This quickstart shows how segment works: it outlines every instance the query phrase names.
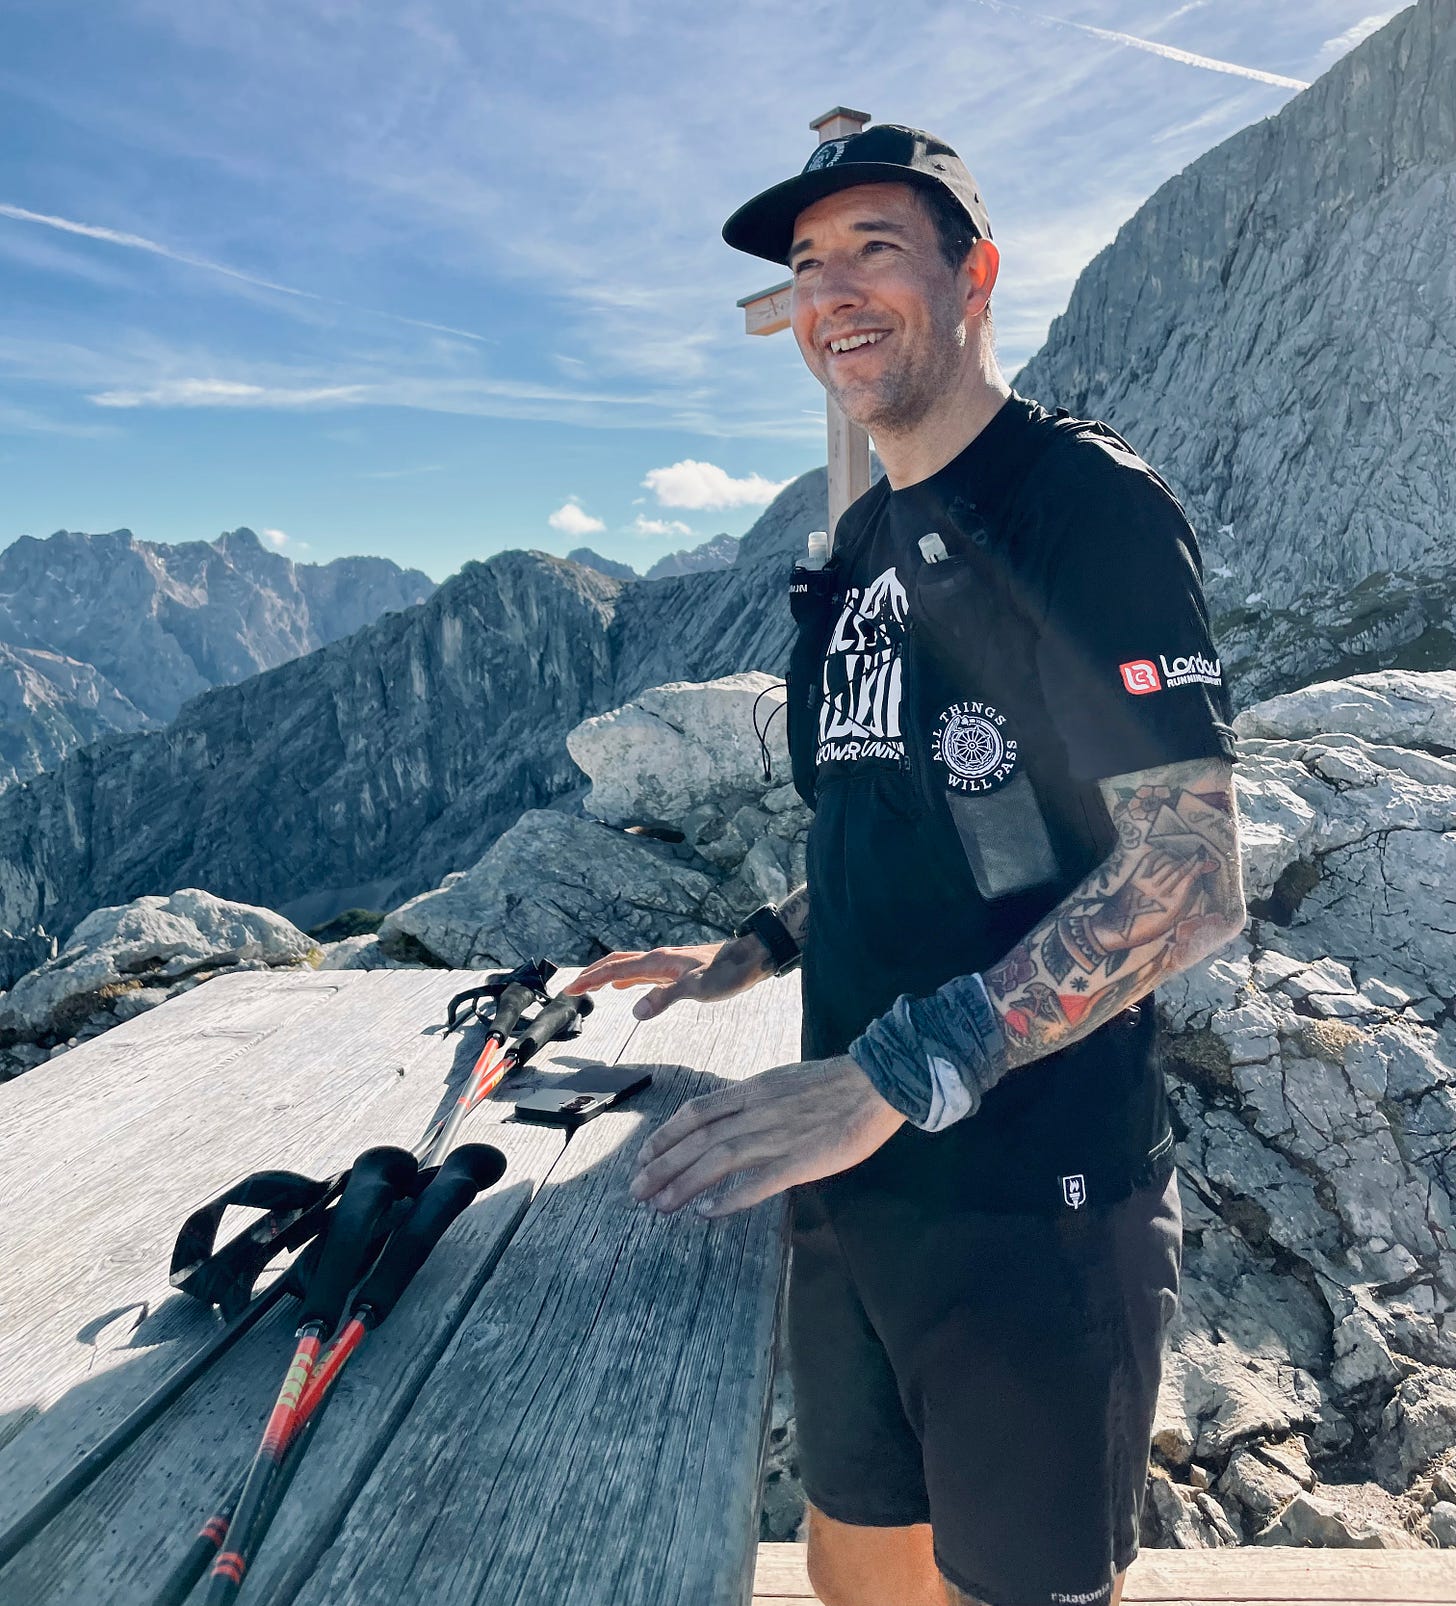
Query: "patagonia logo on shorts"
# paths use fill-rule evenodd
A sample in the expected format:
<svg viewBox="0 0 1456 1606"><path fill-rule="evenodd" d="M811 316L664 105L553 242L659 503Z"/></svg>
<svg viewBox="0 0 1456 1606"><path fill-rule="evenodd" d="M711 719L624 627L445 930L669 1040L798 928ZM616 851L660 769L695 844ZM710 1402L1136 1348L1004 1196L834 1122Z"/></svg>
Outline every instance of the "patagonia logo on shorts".
<svg viewBox="0 0 1456 1606"><path fill-rule="evenodd" d="M1087 1192L1084 1174L1079 1174L1063 1176L1060 1180L1064 1202L1074 1210L1078 1209L1086 1202ZM1058 1596L1054 1599L1077 1601L1096 1597L1066 1596Z"/></svg>
<svg viewBox="0 0 1456 1606"><path fill-rule="evenodd" d="M1110 1596L1112 1587L1110 1583L1096 1590L1076 1593L1052 1592L1050 1598L1053 1602L1064 1603L1068 1606L1089 1606ZM1079 1179L1063 1179L1067 1180L1081 1180Z"/></svg>

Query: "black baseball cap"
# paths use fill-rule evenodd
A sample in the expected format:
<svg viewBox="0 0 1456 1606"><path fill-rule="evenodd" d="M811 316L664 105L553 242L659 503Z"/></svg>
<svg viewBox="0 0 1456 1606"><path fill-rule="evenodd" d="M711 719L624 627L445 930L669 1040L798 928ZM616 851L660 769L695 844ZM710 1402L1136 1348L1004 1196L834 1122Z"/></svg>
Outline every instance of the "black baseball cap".
<svg viewBox="0 0 1456 1606"><path fill-rule="evenodd" d="M766 190L737 209L722 228L723 238L731 247L776 263L787 264L795 218L815 201L842 189L868 183L897 182L939 188L948 193L981 238L992 238L988 214L974 179L952 147L925 131L894 124L878 124L849 136L820 143L799 175Z"/></svg>

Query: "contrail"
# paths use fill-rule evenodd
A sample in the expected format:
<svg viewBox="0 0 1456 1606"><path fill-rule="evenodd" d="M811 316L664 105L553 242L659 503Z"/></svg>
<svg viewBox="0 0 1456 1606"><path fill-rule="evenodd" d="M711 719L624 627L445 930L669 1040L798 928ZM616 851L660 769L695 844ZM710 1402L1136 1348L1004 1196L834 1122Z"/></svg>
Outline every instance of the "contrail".
<svg viewBox="0 0 1456 1606"><path fill-rule="evenodd" d="M977 0L983 6L1017 16L1079 31L1112 42L1127 45L1184 64L1241 77L1273 86L1301 90L1310 87L1306 81L1201 55L1159 42L1073 20L1024 11L1001 0Z"/></svg>
<svg viewBox="0 0 1456 1606"><path fill-rule="evenodd" d="M238 270L212 260L178 251L142 236L37 212L0 202L0 216L155 255L183 265L219 274L239 282L287 296L339 307L415 327L489 344L489 338L474 332L361 306L317 293L292 287Z"/></svg>

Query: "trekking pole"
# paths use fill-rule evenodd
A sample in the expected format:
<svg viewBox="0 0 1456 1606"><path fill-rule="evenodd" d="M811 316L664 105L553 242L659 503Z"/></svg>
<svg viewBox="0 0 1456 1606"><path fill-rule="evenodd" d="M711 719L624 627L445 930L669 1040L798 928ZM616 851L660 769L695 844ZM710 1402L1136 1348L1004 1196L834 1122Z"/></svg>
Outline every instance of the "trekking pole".
<svg viewBox="0 0 1456 1606"><path fill-rule="evenodd" d="M259 1515L250 1541L237 1566L239 1579L266 1533L318 1425L336 1379L365 1336L382 1325L445 1231L479 1193L494 1185L506 1171L506 1158L493 1146L472 1143L453 1152L426 1185L408 1219L390 1237L382 1254L351 1302L351 1316L334 1343L321 1356L299 1402L292 1434L285 1447L283 1467ZM232 1517L240 1502L243 1486L241 1482L230 1497L206 1523L153 1602L153 1606L181 1606L229 1536Z"/></svg>
<svg viewBox="0 0 1456 1606"><path fill-rule="evenodd" d="M251 1292L258 1277L277 1255L309 1245L315 1254L351 1174L348 1168L322 1181L284 1170L254 1173L197 1210L182 1224L173 1251L169 1281L181 1292L220 1309L230 1324L203 1348L180 1365L0 1535L0 1568L4 1567L287 1294L297 1294L313 1263L303 1256L258 1295ZM555 1035L566 1034L593 1006L588 994L578 999L549 1001L529 1030L533 1042L526 1054L524 1037L510 1066L496 1075L472 1076L466 1115L508 1074ZM533 958L498 980L460 994L451 1001L447 1031L465 1022L455 1019L458 1006L487 996L499 1001L515 981L530 993L516 1008L515 1025L530 1002L545 996L544 987L557 968L549 961ZM261 1208L266 1214L219 1248L214 1248L216 1233L229 1206ZM413 1151L416 1160L437 1159L448 1145L439 1142L447 1121L432 1124ZM562 1003L578 1006L551 1031L546 1010ZM464 1116L453 1121L456 1133Z"/></svg>
<svg viewBox="0 0 1456 1606"><path fill-rule="evenodd" d="M233 1549L216 1558L204 1606L222 1606L233 1599L241 1582L243 1562L239 1554L278 1474L283 1452L294 1430L300 1401L324 1343L337 1327L350 1291L363 1271L376 1225L414 1179L419 1163L409 1151L387 1146L367 1151L354 1165L303 1298L297 1333L297 1346L244 1483L229 1532L234 1538Z"/></svg>
<svg viewBox="0 0 1456 1606"><path fill-rule="evenodd" d="M508 1047L490 1064L489 1057L495 1047L494 1033L477 1061L470 1085L440 1132L439 1142L445 1143L453 1129L513 1071L526 1063L548 1042L577 1034L579 1020L591 1012L594 1006L590 994L571 997L560 995L550 1000L525 1030L514 1047ZM426 1163L436 1156L433 1148L426 1154Z"/></svg>
<svg viewBox="0 0 1456 1606"><path fill-rule="evenodd" d="M446 1152L463 1119L485 1099L512 1069L527 1062L542 1046L561 1037L575 1035L581 1018L590 1013L593 1006L589 996L550 999L522 1034L514 1050L508 1046L509 1032L515 1029L531 1000L523 987L515 998L509 986L500 996L487 1040L474 1066L468 1086L424 1154L422 1164L434 1163Z"/></svg>

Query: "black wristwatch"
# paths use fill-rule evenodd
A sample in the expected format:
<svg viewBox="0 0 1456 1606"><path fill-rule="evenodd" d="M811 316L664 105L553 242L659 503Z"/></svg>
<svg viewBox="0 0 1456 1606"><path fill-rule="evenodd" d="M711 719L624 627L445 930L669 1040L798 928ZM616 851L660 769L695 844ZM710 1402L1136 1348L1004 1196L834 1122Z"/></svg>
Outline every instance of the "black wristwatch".
<svg viewBox="0 0 1456 1606"><path fill-rule="evenodd" d="M781 919L776 906L766 903L750 913L734 932L735 939L754 935L765 945L774 966L774 975L781 975L797 966L801 958L800 946Z"/></svg>

